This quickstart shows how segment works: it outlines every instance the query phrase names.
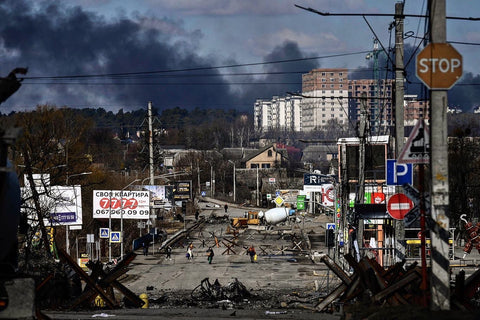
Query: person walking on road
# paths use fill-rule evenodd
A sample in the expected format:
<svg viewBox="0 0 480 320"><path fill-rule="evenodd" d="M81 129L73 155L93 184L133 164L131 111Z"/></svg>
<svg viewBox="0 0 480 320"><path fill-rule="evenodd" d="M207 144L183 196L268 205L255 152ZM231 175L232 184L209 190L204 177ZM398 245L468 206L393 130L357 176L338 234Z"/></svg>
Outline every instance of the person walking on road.
<svg viewBox="0 0 480 320"><path fill-rule="evenodd" d="M227 213L228 209L228 205L226 203L224 206L225 213Z"/></svg>
<svg viewBox="0 0 480 320"><path fill-rule="evenodd" d="M148 246L146 242L144 242L142 243L143 249L143 255L146 256L148 255Z"/></svg>
<svg viewBox="0 0 480 320"><path fill-rule="evenodd" d="M193 260L194 256L193 249L194 248L193 243L190 243L187 250L187 259L189 260Z"/></svg>
<svg viewBox="0 0 480 320"><path fill-rule="evenodd" d="M207 259L209 264L211 264L214 256L214 252L212 248L213 247L209 247L207 251Z"/></svg>
<svg viewBox="0 0 480 320"><path fill-rule="evenodd" d="M256 259L255 260L256 254L256 253L255 249L253 245L251 245L247 250L247 254L250 255L250 259L251 263L254 263Z"/></svg>
<svg viewBox="0 0 480 320"><path fill-rule="evenodd" d="M169 244L169 246L167 246L165 250L166 250L166 259L171 260L171 256L172 248Z"/></svg>
<svg viewBox="0 0 480 320"><path fill-rule="evenodd" d="M195 220L198 221L199 216L199 212L200 211L196 210L195 215Z"/></svg>

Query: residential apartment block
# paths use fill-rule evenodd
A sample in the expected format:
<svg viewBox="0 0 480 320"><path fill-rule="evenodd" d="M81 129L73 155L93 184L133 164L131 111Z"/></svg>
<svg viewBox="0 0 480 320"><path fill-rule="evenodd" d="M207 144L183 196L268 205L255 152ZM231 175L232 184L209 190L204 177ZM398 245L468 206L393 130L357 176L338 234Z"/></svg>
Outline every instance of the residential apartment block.
<svg viewBox="0 0 480 320"><path fill-rule="evenodd" d="M404 114L405 126L415 126L418 119L423 119L429 121L429 113L428 102L424 101L417 101L417 95L404 95Z"/></svg>
<svg viewBox="0 0 480 320"><path fill-rule="evenodd" d="M389 134L391 129L394 124L394 116L392 106L392 89L394 81L391 79L381 79L377 81L372 79L362 79L358 80L349 80L349 116L352 121L359 120L363 103L366 109L367 109L370 122L370 126L372 134Z"/></svg>
<svg viewBox="0 0 480 320"><path fill-rule="evenodd" d="M348 121L348 69L315 69L307 73L302 75L302 93L304 97L302 101L302 127L304 132L312 131L323 126L327 125L328 121L334 119L343 124Z"/></svg>
<svg viewBox="0 0 480 320"><path fill-rule="evenodd" d="M275 130L283 130L307 132L323 128L333 119L340 124L356 123L360 118L360 114L363 101L368 112L372 134L388 134L394 123L392 105L392 88L394 81L390 79L376 81L372 79L348 80L348 69L342 68L323 68L312 70L306 74L302 74L302 97L274 97L270 100L260 99L255 102L254 111L254 120L255 130L262 132L267 132Z"/></svg>
<svg viewBox="0 0 480 320"><path fill-rule="evenodd" d="M302 98L294 96L282 97L274 96L271 100L257 99L254 106L254 127L256 131L268 132L277 130L286 131L295 131L299 132L302 131L302 117L301 104Z"/></svg>

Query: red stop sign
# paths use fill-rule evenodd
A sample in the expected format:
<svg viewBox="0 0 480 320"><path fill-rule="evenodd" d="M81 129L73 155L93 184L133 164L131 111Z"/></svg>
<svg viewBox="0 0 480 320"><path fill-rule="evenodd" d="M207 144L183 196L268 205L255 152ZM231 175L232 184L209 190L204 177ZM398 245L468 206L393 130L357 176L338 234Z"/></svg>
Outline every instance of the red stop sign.
<svg viewBox="0 0 480 320"><path fill-rule="evenodd" d="M429 43L416 57L416 75L429 89L449 89L461 78L463 71L463 60L461 55L452 45L445 43Z"/></svg>
<svg viewBox="0 0 480 320"><path fill-rule="evenodd" d="M397 193L390 197L387 204L387 210L391 217L398 220L403 220L405 216L413 207L413 201L409 197L402 193Z"/></svg>

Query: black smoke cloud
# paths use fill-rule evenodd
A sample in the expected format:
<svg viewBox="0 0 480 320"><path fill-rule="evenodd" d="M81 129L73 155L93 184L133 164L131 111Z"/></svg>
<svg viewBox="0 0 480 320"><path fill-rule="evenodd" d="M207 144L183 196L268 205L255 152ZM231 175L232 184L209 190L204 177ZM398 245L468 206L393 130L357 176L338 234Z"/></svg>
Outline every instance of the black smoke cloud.
<svg viewBox="0 0 480 320"><path fill-rule="evenodd" d="M320 67L318 61L307 59L314 54L307 54L301 51L297 43L290 41L285 41L284 43L274 48L271 53L265 56L263 70L266 74L262 79L252 80L257 84L254 86L249 86L244 92L245 96L266 99L270 99L274 96L285 96L290 92L296 92L300 93L302 90L302 73L307 73L311 70ZM283 62L281 63L269 63L271 62Z"/></svg>
<svg viewBox="0 0 480 320"><path fill-rule="evenodd" d="M226 60L221 61L221 51L216 58L199 56L196 52L201 31L189 32L183 30L183 38L173 38L172 34L155 27L145 27L140 17L131 18L124 16L108 19L95 13L86 11L78 7L67 7L56 1L44 0L36 10L25 0L0 0L0 42L0 76L4 76L15 67L28 67L29 71L19 91L2 105L2 111L31 110L37 105L46 103L59 106L82 107L103 107L108 110L143 108L151 100L158 109L177 107L189 109L198 108L215 108L236 109L240 111L252 111L254 101L258 98L284 94L288 91L301 91L301 74L278 75L268 75L261 78L251 76L246 79L250 85L243 85L236 89L231 83L239 80L229 77L221 76L220 72L229 73L233 70L212 68L224 64ZM265 60L295 59L305 57L295 43L288 42L274 49ZM304 61L299 64L258 65L256 71L309 70L317 66L315 62ZM135 75L118 77L114 74L187 69L191 71ZM38 79L47 76L72 76L77 75L109 75L101 77L50 78ZM267 85L276 82L289 82L297 85ZM175 24L172 19L163 19L162 23ZM182 24L177 22L173 29L182 29ZM227 61L233 65L237 61ZM235 72L242 70L236 67Z"/></svg>

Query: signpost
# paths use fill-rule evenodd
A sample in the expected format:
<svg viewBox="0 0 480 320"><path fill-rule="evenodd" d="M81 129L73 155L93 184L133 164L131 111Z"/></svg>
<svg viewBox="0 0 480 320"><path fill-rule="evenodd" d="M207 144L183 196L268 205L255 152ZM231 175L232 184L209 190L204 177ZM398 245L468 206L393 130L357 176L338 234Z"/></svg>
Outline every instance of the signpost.
<svg viewBox="0 0 480 320"><path fill-rule="evenodd" d="M457 82L462 75L463 70L463 58L454 47L447 43L429 43L416 57L416 75L429 89L441 89L448 90Z"/></svg>
<svg viewBox="0 0 480 320"><path fill-rule="evenodd" d="M100 228L99 234L99 238L104 238L108 239L110 237L109 233L109 228Z"/></svg>
<svg viewBox="0 0 480 320"><path fill-rule="evenodd" d="M113 243L120 243L121 241L121 233L117 231L112 231L110 234L110 242Z"/></svg>
<svg viewBox="0 0 480 320"><path fill-rule="evenodd" d="M397 160L393 159L387 159L387 185L396 185L413 184L413 168L412 164L397 163Z"/></svg>
<svg viewBox="0 0 480 320"><path fill-rule="evenodd" d="M429 131L428 126L426 126L423 120L419 120L416 124L409 137L403 149L400 154L398 159L398 163L403 163L428 164L430 159L430 135Z"/></svg>
<svg viewBox="0 0 480 320"><path fill-rule="evenodd" d="M387 204L387 210L390 215L393 218L397 220L403 220L404 216L414 207L413 201L409 197L402 193L397 193L390 197Z"/></svg>

